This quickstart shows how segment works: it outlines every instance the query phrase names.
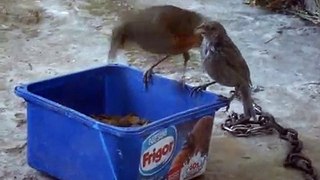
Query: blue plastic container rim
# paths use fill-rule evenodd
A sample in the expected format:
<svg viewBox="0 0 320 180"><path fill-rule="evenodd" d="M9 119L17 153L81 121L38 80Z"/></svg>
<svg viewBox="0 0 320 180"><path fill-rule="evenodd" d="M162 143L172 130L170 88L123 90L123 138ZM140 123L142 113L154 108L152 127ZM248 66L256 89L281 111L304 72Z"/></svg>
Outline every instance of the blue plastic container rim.
<svg viewBox="0 0 320 180"><path fill-rule="evenodd" d="M170 125L173 123L178 123L186 121L184 118L189 118L191 115L200 117L203 113L212 110L212 115L217 110L227 105L226 99L220 98L210 104L196 107L183 112L174 114L147 124L149 125L138 127L121 127L113 126L108 124L102 123L84 114L72 109L55 102L42 97L38 95L32 93L28 91L28 86L37 83L48 81L70 75L74 75L90 71L101 69L108 67L118 67L129 68L127 66L116 64L109 65L88 69L65 75L56 76L56 77L28 84L23 84L15 87L14 91L16 95L25 99L25 101L34 103L44 107L50 110L57 112L70 118L73 118L88 126L101 131L110 133L120 137L128 135L139 135L144 133L157 130L162 127ZM158 75L153 75L161 79L167 79ZM137 68L129 67L133 69L140 71ZM208 92L204 92L202 93L215 94ZM185 85L189 87L189 85Z"/></svg>

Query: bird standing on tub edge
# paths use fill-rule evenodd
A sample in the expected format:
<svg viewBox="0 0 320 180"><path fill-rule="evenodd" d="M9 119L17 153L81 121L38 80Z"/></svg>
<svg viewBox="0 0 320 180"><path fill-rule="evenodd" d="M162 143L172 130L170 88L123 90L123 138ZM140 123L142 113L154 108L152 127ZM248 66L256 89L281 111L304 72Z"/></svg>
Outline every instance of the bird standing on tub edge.
<svg viewBox="0 0 320 180"><path fill-rule="evenodd" d="M218 83L224 86L233 87L235 88L233 95L228 99L229 103L227 107L228 111L230 103L236 95L240 94L243 106L243 109L245 118L252 118L256 121L256 115L255 110L253 106L253 101L251 95L251 84L250 71L248 66L240 51L228 35L223 25L216 21L209 21L204 23L197 27L195 33L203 35L203 39L200 52L203 65L205 70L208 74L214 81L194 88L193 91L205 90L208 86L213 84Z"/></svg>
<svg viewBox="0 0 320 180"><path fill-rule="evenodd" d="M121 20L120 24L113 29L110 48L108 56L108 59L116 58L118 49L123 48L126 43L133 42L146 51L156 54L166 55L161 59L160 59L145 72L143 79L146 87L151 80L153 69L170 56L175 55L182 54L184 59L184 66L182 80L183 83L186 70L187 63L190 59L189 50L196 47L200 47L202 40L202 35L194 33L195 28L201 24L207 18L196 12L169 5L160 5L158 6L152 6L138 11L138 12L130 14Z"/></svg>

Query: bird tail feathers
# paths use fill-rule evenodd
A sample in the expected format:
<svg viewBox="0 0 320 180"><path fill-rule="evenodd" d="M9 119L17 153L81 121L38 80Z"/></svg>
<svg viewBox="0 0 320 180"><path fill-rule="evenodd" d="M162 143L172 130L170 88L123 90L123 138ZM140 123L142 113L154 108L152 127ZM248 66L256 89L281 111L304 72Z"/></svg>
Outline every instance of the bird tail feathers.
<svg viewBox="0 0 320 180"><path fill-rule="evenodd" d="M241 86L240 85L239 90L241 94L244 113L245 117L254 118L256 121L256 114L253 106L253 102L251 94L251 90L249 86L247 85L243 86Z"/></svg>

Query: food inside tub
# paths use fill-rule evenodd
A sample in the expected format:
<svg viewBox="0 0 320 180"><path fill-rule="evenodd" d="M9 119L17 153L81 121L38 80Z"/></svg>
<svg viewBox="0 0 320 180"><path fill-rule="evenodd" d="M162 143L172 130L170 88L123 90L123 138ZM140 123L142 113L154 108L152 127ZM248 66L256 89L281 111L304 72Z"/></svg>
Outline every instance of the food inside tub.
<svg viewBox="0 0 320 180"><path fill-rule="evenodd" d="M132 127L143 126L149 123L148 122L148 121L138 117L139 116L132 115L134 114L129 114L125 116L110 116L102 114L98 115L93 115L92 117L97 120L103 123L104 123L120 127Z"/></svg>

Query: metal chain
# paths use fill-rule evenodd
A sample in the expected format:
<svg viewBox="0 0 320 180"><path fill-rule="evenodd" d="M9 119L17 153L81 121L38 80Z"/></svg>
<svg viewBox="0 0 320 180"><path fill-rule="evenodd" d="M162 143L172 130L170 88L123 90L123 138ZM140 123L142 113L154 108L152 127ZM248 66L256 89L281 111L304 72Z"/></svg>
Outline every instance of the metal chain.
<svg viewBox="0 0 320 180"><path fill-rule="evenodd" d="M293 129L289 128L285 128L276 122L274 117L270 114L266 112L263 112L261 107L254 103L254 107L258 117L256 121L244 118L243 114L239 115L234 112L228 116L228 119L220 126L223 130L228 132L232 135L238 137L247 137L261 135L269 135L274 134L275 130L278 132L280 139L287 141L290 145L290 150L287 156L284 161L284 167L296 169L302 171L306 180L319 180L315 169L312 165L312 163L309 158L302 154L303 142L299 139L297 131Z"/></svg>

